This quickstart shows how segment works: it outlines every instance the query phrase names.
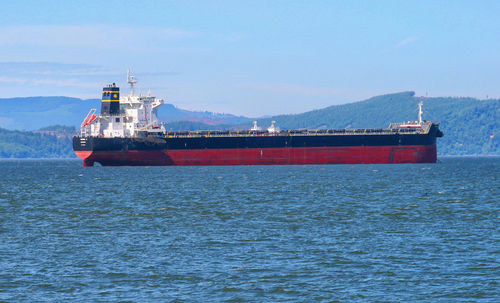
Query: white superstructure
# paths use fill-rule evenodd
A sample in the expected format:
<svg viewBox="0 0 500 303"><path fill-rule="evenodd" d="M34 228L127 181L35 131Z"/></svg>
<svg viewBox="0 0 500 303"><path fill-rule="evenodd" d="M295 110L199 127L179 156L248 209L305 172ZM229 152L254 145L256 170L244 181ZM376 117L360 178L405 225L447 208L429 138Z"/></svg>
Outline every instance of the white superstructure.
<svg viewBox="0 0 500 303"><path fill-rule="evenodd" d="M108 89L113 89L112 94L116 91L119 98L119 112L114 114L106 113L102 109L100 115L95 115L96 109L91 110L81 125L81 130L82 136L111 137L138 137L152 135L162 135L165 131L163 125L158 122L157 111L160 106L164 104L163 100L150 95L135 94L134 90L134 86L137 82L136 78L130 75L130 71L127 71L127 81L131 86L129 95L119 97L119 90L115 85L103 88L103 102L112 102L115 100L104 100Z"/></svg>

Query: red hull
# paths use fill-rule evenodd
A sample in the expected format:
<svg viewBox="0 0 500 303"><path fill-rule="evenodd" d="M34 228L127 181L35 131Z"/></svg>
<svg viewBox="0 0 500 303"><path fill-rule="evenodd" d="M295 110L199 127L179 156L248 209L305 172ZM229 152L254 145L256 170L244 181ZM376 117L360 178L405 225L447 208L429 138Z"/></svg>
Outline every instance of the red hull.
<svg viewBox="0 0 500 303"><path fill-rule="evenodd" d="M96 161L105 166L112 165L126 165L130 166L139 165L157 166L174 165L279 165L324 164L374 164L397 163L436 163L436 145L406 145L402 146L366 146L344 147L311 147L303 148L221 149L173 150L87 151L74 151L83 160L85 166L92 166Z"/></svg>

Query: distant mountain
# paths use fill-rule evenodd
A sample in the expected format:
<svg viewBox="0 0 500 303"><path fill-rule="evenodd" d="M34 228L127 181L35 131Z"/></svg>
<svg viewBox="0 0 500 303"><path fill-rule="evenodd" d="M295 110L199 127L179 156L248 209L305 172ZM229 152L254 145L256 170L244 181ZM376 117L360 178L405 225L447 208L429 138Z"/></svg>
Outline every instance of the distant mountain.
<svg viewBox="0 0 500 303"><path fill-rule="evenodd" d="M8 129L13 129L34 130L51 125L58 124L72 126L79 126L82 120L91 108L95 108L100 105L98 100L94 99L88 100L66 97L28 97L26 98L14 98L0 99L0 127Z"/></svg>
<svg viewBox="0 0 500 303"><path fill-rule="evenodd" d="M199 122L208 125L214 125L229 124L227 125L242 124L251 121L252 119L247 117L241 116L237 116L230 114L207 112L209 111L191 111L178 108L171 104L165 104L159 108L158 115L160 121L168 122L183 121Z"/></svg>
<svg viewBox="0 0 500 303"><path fill-rule="evenodd" d="M200 122L186 121L175 121L166 124L164 128L168 131L176 131L185 130L189 131L204 130L223 130L230 129L234 128L234 125L223 124L215 125L211 125L204 123Z"/></svg>
<svg viewBox="0 0 500 303"><path fill-rule="evenodd" d="M65 125L79 127L82 121L91 108L96 108L100 110L100 99L92 99L84 100L76 98L64 97L28 97L26 98L8 98L0 99L0 127L10 129L36 130L53 124ZM166 104L159 108L159 119L166 122L185 121L200 122L208 125L231 124L240 124L245 123L251 120L250 118L228 114L216 113L204 111L191 111L178 108L171 104Z"/></svg>

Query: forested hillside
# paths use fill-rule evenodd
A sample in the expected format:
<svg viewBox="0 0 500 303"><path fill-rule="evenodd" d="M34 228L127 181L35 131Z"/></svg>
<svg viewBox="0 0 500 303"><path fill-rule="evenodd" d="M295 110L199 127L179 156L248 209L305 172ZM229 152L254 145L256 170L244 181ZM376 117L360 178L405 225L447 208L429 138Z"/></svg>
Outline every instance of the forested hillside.
<svg viewBox="0 0 500 303"><path fill-rule="evenodd" d="M13 131L0 128L0 158L72 158L76 157L72 149L72 142L71 135L61 135L58 133L54 134L46 133L52 131L52 129L45 130L38 133L27 131Z"/></svg>

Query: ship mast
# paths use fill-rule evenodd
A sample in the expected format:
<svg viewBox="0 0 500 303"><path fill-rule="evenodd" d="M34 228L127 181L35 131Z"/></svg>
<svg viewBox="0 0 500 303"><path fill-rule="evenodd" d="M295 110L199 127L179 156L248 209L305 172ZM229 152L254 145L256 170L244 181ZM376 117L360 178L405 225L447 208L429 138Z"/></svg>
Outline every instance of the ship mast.
<svg viewBox="0 0 500 303"><path fill-rule="evenodd" d="M130 92L132 97L134 94L134 86L137 82L137 79L133 76L130 75L130 69L128 69L127 72L127 83L130 84Z"/></svg>
<svg viewBox="0 0 500 303"><path fill-rule="evenodd" d="M423 120L422 119L422 113L423 113L422 109L423 105L423 101L420 101L418 105L419 106L418 119L419 124L422 124Z"/></svg>

